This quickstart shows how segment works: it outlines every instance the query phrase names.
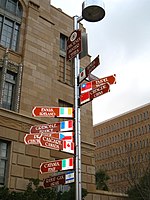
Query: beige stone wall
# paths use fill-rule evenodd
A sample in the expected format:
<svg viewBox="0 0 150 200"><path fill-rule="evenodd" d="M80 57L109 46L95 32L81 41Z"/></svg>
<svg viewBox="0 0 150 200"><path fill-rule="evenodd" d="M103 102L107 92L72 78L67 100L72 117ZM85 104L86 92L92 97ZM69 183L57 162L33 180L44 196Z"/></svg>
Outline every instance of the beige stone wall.
<svg viewBox="0 0 150 200"><path fill-rule="evenodd" d="M69 36L73 30L73 19L60 10L55 8L49 4L50 0L21 0L23 8L23 17L21 26L21 30L19 48L19 52L16 52L9 50L8 59L13 62L23 64L23 72L21 90L21 98L19 110L19 113L8 111L4 109L0 109L0 139L6 140L10 141L10 160L9 164L7 185L10 189L21 190L25 190L29 178L38 178L42 179L50 174L42 175L39 172L39 166L41 162L53 160L56 158L66 158L71 156L68 154L46 149L33 145L25 145L23 139L25 134L30 132L29 131L30 126L36 124L57 122L58 119L43 118L39 119L32 118L31 113L33 106L41 105L42 106L46 105L51 107L58 106L59 99L72 104L74 103L74 88L58 81L59 53L59 45L60 33ZM95 146L93 142L92 111L91 103L84 105L81 109L81 127L82 149L82 186L90 191L95 191L95 180L94 176L95 172L95 167L94 152ZM81 62L81 66L84 67L88 65L90 61L90 56L86 56ZM0 57L3 58L6 49L0 46ZM85 30L81 24L80 29Z"/></svg>
<svg viewBox="0 0 150 200"><path fill-rule="evenodd" d="M85 199L86 200L127 200L128 198L128 196L124 194L118 193L107 192L107 191L96 190L95 192L91 192L90 195L89 193Z"/></svg>

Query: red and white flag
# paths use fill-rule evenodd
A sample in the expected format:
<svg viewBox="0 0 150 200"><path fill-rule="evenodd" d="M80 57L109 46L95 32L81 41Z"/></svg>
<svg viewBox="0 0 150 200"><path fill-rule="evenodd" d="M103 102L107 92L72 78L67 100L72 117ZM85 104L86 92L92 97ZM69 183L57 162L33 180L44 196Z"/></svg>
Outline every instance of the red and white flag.
<svg viewBox="0 0 150 200"><path fill-rule="evenodd" d="M59 139L62 140L66 140L72 142L73 142L74 138L73 140L74 134L74 132L62 132L60 133L59 134Z"/></svg>
<svg viewBox="0 0 150 200"><path fill-rule="evenodd" d="M80 88L80 90L81 94L82 94L91 90L92 90L92 82L86 82L88 83L83 83Z"/></svg>
<svg viewBox="0 0 150 200"><path fill-rule="evenodd" d="M69 153L74 154L74 143L70 141L63 141L63 147L62 151Z"/></svg>

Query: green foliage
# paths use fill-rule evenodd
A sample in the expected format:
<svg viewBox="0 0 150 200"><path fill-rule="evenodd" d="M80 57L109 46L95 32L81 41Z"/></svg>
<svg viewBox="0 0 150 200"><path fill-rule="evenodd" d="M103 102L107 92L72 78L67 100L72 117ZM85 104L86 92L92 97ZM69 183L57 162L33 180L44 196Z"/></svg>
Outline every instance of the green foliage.
<svg viewBox="0 0 150 200"><path fill-rule="evenodd" d="M96 189L107 191L109 190L107 184L107 182L110 178L104 170L99 169L96 173L95 175L96 179Z"/></svg>
<svg viewBox="0 0 150 200"><path fill-rule="evenodd" d="M57 192L55 188L46 188L46 189L42 186L39 185L40 183L39 179L30 179L29 183L27 186L26 190L23 192L18 192L14 191L10 192L8 188L4 187L1 187L0 190L0 200L74 200L75 198L75 186L74 184L70 184L70 190L67 192L61 193L63 192ZM82 200L84 200L84 199L87 194L87 190L82 188Z"/></svg>
<svg viewBox="0 0 150 200"><path fill-rule="evenodd" d="M146 173L139 181L140 182L134 185L134 186L129 189L127 193L128 193L129 197L130 200L150 200L150 172Z"/></svg>
<svg viewBox="0 0 150 200"><path fill-rule="evenodd" d="M70 184L70 190L68 192L64 192L61 197L60 200L74 200L75 198L76 193L75 195L76 191L75 193L76 190L75 189L75 184L73 183L74 184ZM83 188L82 189L82 200L84 200L87 195L87 190Z"/></svg>

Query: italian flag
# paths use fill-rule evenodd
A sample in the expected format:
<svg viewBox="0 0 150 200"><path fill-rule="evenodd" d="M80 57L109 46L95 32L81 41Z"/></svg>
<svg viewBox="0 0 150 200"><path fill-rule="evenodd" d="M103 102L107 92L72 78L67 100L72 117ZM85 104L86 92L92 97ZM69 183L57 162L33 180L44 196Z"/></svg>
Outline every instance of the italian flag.
<svg viewBox="0 0 150 200"><path fill-rule="evenodd" d="M73 157L71 158L63 159L62 162L62 171L65 170L69 170L74 168L74 158Z"/></svg>

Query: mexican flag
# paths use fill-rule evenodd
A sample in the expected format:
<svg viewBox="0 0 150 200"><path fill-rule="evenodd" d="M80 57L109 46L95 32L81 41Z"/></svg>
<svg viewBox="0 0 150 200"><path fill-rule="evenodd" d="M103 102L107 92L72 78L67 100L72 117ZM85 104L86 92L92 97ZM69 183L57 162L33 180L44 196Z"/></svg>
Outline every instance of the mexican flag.
<svg viewBox="0 0 150 200"><path fill-rule="evenodd" d="M65 170L69 170L74 168L74 158L73 157L71 158L63 159L62 162L62 171Z"/></svg>

